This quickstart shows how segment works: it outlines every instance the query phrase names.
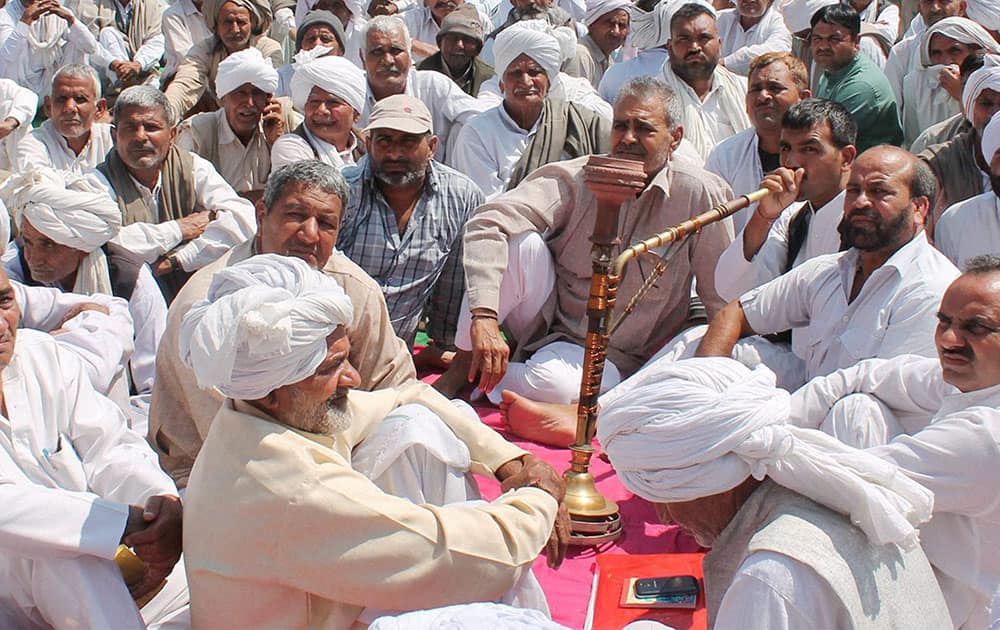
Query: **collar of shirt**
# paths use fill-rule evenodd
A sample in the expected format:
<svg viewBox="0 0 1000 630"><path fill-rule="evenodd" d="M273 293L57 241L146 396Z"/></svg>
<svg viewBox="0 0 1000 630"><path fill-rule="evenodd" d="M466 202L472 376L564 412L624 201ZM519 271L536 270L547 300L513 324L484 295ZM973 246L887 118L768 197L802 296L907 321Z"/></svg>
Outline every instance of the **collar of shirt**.
<svg viewBox="0 0 1000 630"><path fill-rule="evenodd" d="M590 53L593 60L599 64L605 61L608 57L588 33L579 39L579 44L585 47Z"/></svg>
<svg viewBox="0 0 1000 630"><path fill-rule="evenodd" d="M237 412L245 414L266 421L295 432L310 440L328 448L332 448L335 442L335 438L331 436L303 431L289 426L282 423L270 415L247 402L242 400L228 399L227 404L232 403L232 408Z"/></svg>
<svg viewBox="0 0 1000 630"><path fill-rule="evenodd" d="M872 281L883 276L896 273L901 276L911 267L916 259L924 252L925 248L931 248L924 231L920 230L913 238L890 256L879 268L874 270L870 277L865 281L865 286L874 285ZM853 282L857 267L860 251L852 247L838 260L844 290L849 293Z"/></svg>
<svg viewBox="0 0 1000 630"><path fill-rule="evenodd" d="M685 90L694 101L700 103L704 106L717 92L719 83L715 81L715 73L718 72L718 66L712 77L712 86L702 99L687 82L682 80L678 82L682 90Z"/></svg>
<svg viewBox="0 0 1000 630"><path fill-rule="evenodd" d="M125 6L118 0L113 0L116 10L121 17L122 15L122 20L127 27L129 25L133 9L133 2L130 0Z"/></svg>
<svg viewBox="0 0 1000 630"><path fill-rule="evenodd" d="M345 151L340 151L333 145L320 138L311 132L306 124L304 129L310 141L320 152L329 156L335 156L340 159L342 165L349 165L354 164L353 153L357 147L357 137L352 133L350 137L350 143Z"/></svg>
<svg viewBox="0 0 1000 630"><path fill-rule="evenodd" d="M202 12L195 6L191 0L179 0L180 9L183 15L197 15L201 16Z"/></svg>
<svg viewBox="0 0 1000 630"><path fill-rule="evenodd" d="M836 71L824 71L823 74L827 81L833 84L837 83L858 69L862 61L863 54L858 52L852 61L844 67Z"/></svg>
<svg viewBox="0 0 1000 630"><path fill-rule="evenodd" d="M246 145L238 138L228 122L225 114L225 110L221 109L216 112L220 119L218 129L218 145L237 144L242 148L250 148L258 138L263 139L262 118L258 122L254 135Z"/></svg>
<svg viewBox="0 0 1000 630"><path fill-rule="evenodd" d="M67 140L55 128L50 119L45 121L40 127L46 135L50 137L58 145L59 149L67 155L72 156L74 160L85 156L93 143L95 133L92 129L86 144L78 155L69 147Z"/></svg>
<svg viewBox="0 0 1000 630"><path fill-rule="evenodd" d="M949 390L945 395L940 408L934 419L940 418L971 407L986 406L995 408L1000 407L1000 384L969 392L962 392L948 383Z"/></svg>
<svg viewBox="0 0 1000 630"><path fill-rule="evenodd" d="M432 159L429 163L425 177L423 189L421 193L421 198L436 194L440 186L440 175L436 160ZM358 162L357 166L361 171L365 187L381 192L374 177L370 157L366 155Z"/></svg>
<svg viewBox="0 0 1000 630"><path fill-rule="evenodd" d="M129 176L148 205L152 208L157 210L157 220L159 219L158 210L159 193L161 188L162 176L162 169L158 174L156 184L152 190L148 188L140 182L129 172Z"/></svg>
<svg viewBox="0 0 1000 630"><path fill-rule="evenodd" d="M503 126L512 133L515 133L531 137L537 132L539 123L541 119L541 114L529 130L526 130L520 127L510 116L501 102L501 104L497 106L498 115Z"/></svg>
<svg viewBox="0 0 1000 630"><path fill-rule="evenodd" d="M403 94L414 96L412 87L414 83L416 74L416 70L412 63L409 70L406 83ZM366 98L366 111L363 115L363 120L366 121L376 102L371 90L370 84L368 84Z"/></svg>

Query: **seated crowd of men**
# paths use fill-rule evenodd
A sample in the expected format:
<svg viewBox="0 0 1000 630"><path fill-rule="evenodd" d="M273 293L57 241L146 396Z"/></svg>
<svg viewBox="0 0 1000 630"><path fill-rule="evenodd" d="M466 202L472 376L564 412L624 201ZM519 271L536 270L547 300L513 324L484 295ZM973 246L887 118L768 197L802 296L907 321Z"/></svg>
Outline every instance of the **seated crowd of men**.
<svg viewBox="0 0 1000 630"><path fill-rule="evenodd" d="M483 424L467 401L490 400L511 435L558 448L573 444L584 361L597 200L584 171L594 154L636 161L637 193L621 204L617 238L623 247L755 189L765 197L675 245L669 265L608 341L596 437L624 486L709 550L703 565L710 628L1000 628L1000 322L1000 2L994 0L487 0L182 0L9 0L0 10L0 392L0 627L7 628L560 628L530 567L541 552L558 568L571 528L558 471ZM662 248L639 255L621 274L619 294L628 299L658 273ZM474 475L500 480L500 498L482 501ZM417 374L440 373L428 386Z"/></svg>

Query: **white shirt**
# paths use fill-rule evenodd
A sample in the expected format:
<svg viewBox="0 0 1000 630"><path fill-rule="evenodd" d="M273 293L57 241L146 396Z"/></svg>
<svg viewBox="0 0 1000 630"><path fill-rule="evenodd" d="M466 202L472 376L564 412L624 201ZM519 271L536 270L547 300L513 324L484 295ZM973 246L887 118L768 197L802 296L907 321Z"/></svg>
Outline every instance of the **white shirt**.
<svg viewBox="0 0 1000 630"><path fill-rule="evenodd" d="M751 127L719 142L712 150L705 162L705 169L722 177L731 187L736 195L745 194L758 189L764 175L758 151L758 137L755 128ZM731 216L735 232L739 233L743 228L758 205L756 202Z"/></svg>
<svg viewBox="0 0 1000 630"><path fill-rule="evenodd" d="M488 102L479 100L463 92L451 79L440 73L433 71L422 71L411 67L407 80L404 93L419 99L426 105L432 116L434 134L438 137L438 143L434 158L440 161L445 162L446 148L451 127L456 123L463 122L472 116L493 106ZM376 102L369 87L364 109L361 113L360 127L368 125L368 119Z"/></svg>
<svg viewBox="0 0 1000 630"><path fill-rule="evenodd" d="M12 170L20 170L21 164L16 157L20 145L31 130L31 123L35 115L38 99L34 93L9 79L0 79L0 122L9 117L18 121L18 127L0 141L0 168ZM4 12L0 10L0 17Z"/></svg>
<svg viewBox="0 0 1000 630"><path fill-rule="evenodd" d="M769 52L791 52L792 39L778 8L773 3L759 22L746 31L742 27L737 9L727 9L719 12L717 20L718 33L722 43L722 62L730 71L744 76L748 75L750 63L756 57Z"/></svg>
<svg viewBox="0 0 1000 630"><path fill-rule="evenodd" d="M860 14L860 18L862 25L862 35L859 47L860 52L866 55L880 68L884 68L887 61L887 56L882 47L873 36L864 34L869 31L876 33L890 43L895 43L898 38L900 19L900 14L898 6L881 0L873 0Z"/></svg>
<svg viewBox="0 0 1000 630"><path fill-rule="evenodd" d="M872 357L887 358L906 353L935 356L933 333L937 324L936 313L945 289L958 274L958 270L927 241L922 230L872 273L853 302L847 303L858 262L859 252L853 248L845 252L813 258L787 273L743 295L740 299L746 317L755 333L768 334L794 328L793 352L805 361L807 378L823 375Z"/></svg>
<svg viewBox="0 0 1000 630"><path fill-rule="evenodd" d="M310 143L294 133L286 133L279 137L271 148L271 167L272 171L286 165L305 160L317 160L339 169L355 164L354 153L357 146L357 138L352 134L350 144L344 151L340 151L333 145L315 136L308 128L304 127L306 135L310 138Z"/></svg>
<svg viewBox="0 0 1000 630"><path fill-rule="evenodd" d="M115 61L136 61L144 72L156 67L165 52L165 40L162 30L144 40L138 49L129 57L127 34L117 30L116 25L105 27L98 36L98 50L91 55L90 63L97 68L110 71L110 65ZM129 15L129 20L135 11L134 4L130 9L132 13L117 0L111 0L118 15ZM147 2L159 4L160 0L129 0L130 3ZM105 34L108 28L113 35L113 39ZM155 10L162 11L162 7L157 6ZM152 12L153 6L146 9ZM162 12L161 14L161 30L162 28Z"/></svg>
<svg viewBox="0 0 1000 630"><path fill-rule="evenodd" d="M404 12L399 16L404 22L412 39L418 41L437 46L437 35L440 30L440 26L434 19L430 8L426 6L420 6ZM490 33L494 28L490 16L480 6L475 6L484 33ZM414 64L421 62L425 57L412 53Z"/></svg>
<svg viewBox="0 0 1000 630"><path fill-rule="evenodd" d="M21 141L18 146L17 163L23 166L30 164L49 167L59 170L80 174L90 171L103 162L107 154L113 147L110 124L102 123L94 123L91 128L90 138L78 156L69 146L66 140L55 128L50 119L46 121L40 126L30 131Z"/></svg>
<svg viewBox="0 0 1000 630"><path fill-rule="evenodd" d="M772 225L764 242L752 260L748 261L745 254L742 230L720 257L716 270L716 287L720 296L727 300L733 300L748 291L770 281L786 272L788 251L789 226L792 220L806 202L795 202L784 209ZM843 216L846 194L843 191L818 210L814 210L804 242L791 266L795 268L811 258L839 252L840 236L837 228Z"/></svg>
<svg viewBox="0 0 1000 630"><path fill-rule="evenodd" d="M822 418L835 401L854 392L873 395L901 416L927 419L924 423L904 425L906 432L885 445L868 450L898 465L904 473L934 493L934 516L920 528L920 542L938 577L956 627L985 628L987 606L1000 581L1000 496L995 479L1000 478L1000 385L965 393L944 382L938 359L906 356L890 360L869 360L810 383L793 395L793 412L797 418L811 420Z"/></svg>
<svg viewBox="0 0 1000 630"><path fill-rule="evenodd" d="M981 254L1000 254L1000 199L991 189L990 191L952 205L943 214L936 224L934 233L936 246L959 268L963 270L968 259Z"/></svg>
<svg viewBox="0 0 1000 630"><path fill-rule="evenodd" d="M45 49L34 48L29 42L29 30L37 35L48 27L47 32L53 29L58 32L66 22L54 16L48 16L37 21L30 27L19 20L24 8L17 0L10 0L0 12L0 77L11 79L38 95L47 94L50 88L49 82L58 68L70 63L86 63L87 55L98 51L97 41L81 20L75 19L72 25L61 32L60 43Z"/></svg>
<svg viewBox="0 0 1000 630"><path fill-rule="evenodd" d="M257 231L253 204L239 196L208 161L192 153L196 205L194 211L213 210L219 213L199 237L184 244L173 253L185 271L194 271L215 260L234 246L250 239ZM176 220L154 223L135 223L123 227L113 242L145 262L152 263L182 243L182 232ZM133 179L135 185L149 207L153 209L154 216L159 216L159 181L152 191ZM117 194L101 172L93 171L98 180L112 197L117 199Z"/></svg>
<svg viewBox="0 0 1000 630"><path fill-rule="evenodd" d="M218 171L225 181L239 193L262 191L271 170L270 152L263 129L263 119L258 120L257 128L246 145L236 135L227 121L225 110L221 109L203 115L216 117L217 140L203 136L198 138L204 147L216 141L217 151ZM184 150L195 153L195 128L188 124L182 123L175 145Z"/></svg>
<svg viewBox="0 0 1000 630"><path fill-rule="evenodd" d="M169 76L176 72L177 67L183 61L191 47L196 43L212 36L212 32L205 23L203 14L196 8L191 0L175 0L162 14L161 26L163 34L166 60L163 75Z"/></svg>
<svg viewBox="0 0 1000 630"><path fill-rule="evenodd" d="M63 350L45 333L21 329L17 335L13 361L1 372L7 417L0 416L0 502L19 509L0 512L0 548L24 556L44 558L83 554L111 560L127 523L129 504L143 505L149 496L178 493L170 478L159 468L157 457L142 437L128 429L121 411L110 400L94 391L78 359Z"/></svg>
<svg viewBox="0 0 1000 630"><path fill-rule="evenodd" d="M883 70L893 90L897 104L903 103L904 95L903 78L913 70L921 66L920 43L923 35L916 35L901 40L892 46Z"/></svg>
<svg viewBox="0 0 1000 630"><path fill-rule="evenodd" d="M613 119L613 110L609 103L602 99L598 93L586 78L570 76L564 72L560 72L556 80L551 83L548 95L549 97L575 103L591 110L610 121ZM481 84L479 95L479 100L496 105L504 100L499 87L499 76L495 76Z"/></svg>
<svg viewBox="0 0 1000 630"><path fill-rule="evenodd" d="M607 102L613 104L620 89L633 78L644 77L661 77L663 64L667 62L669 54L663 47L657 48L640 50L634 59L614 64L606 71L599 84L598 91L601 97Z"/></svg>
<svg viewBox="0 0 1000 630"><path fill-rule="evenodd" d="M457 138L449 155L448 165L460 170L474 181L482 190L488 202L506 189L511 172L538 129L538 119L530 130L523 129L512 120L502 104L469 119L458 133Z"/></svg>

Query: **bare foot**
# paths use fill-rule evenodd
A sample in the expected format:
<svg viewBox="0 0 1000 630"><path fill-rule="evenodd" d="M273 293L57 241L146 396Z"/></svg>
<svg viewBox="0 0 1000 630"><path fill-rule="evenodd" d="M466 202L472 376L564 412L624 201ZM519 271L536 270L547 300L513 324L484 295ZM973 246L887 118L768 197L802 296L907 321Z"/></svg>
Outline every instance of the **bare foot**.
<svg viewBox="0 0 1000 630"><path fill-rule="evenodd" d="M547 445L561 447L567 447L575 441L576 423L576 405L570 404L542 403L531 400L505 389L501 394L502 398L500 405L501 416L506 427L514 435Z"/></svg>
<svg viewBox="0 0 1000 630"><path fill-rule="evenodd" d="M468 373L471 362L471 352L467 351L457 350L447 369L439 378L432 383L432 386L449 399L457 397L460 391L465 387L469 385L468 378Z"/></svg>
<svg viewBox="0 0 1000 630"><path fill-rule="evenodd" d="M418 353L413 358L415 368L418 372L425 371L446 371L453 361L456 355L456 351L447 351L438 346L432 344L424 348Z"/></svg>

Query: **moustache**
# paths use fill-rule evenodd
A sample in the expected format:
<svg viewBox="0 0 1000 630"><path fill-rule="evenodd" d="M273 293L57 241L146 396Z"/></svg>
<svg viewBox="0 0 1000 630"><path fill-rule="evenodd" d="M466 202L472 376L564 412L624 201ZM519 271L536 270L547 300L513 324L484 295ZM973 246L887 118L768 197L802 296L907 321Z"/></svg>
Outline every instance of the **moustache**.
<svg viewBox="0 0 1000 630"><path fill-rule="evenodd" d="M953 349L942 349L941 354L948 356L956 356L964 358L971 361L974 357L974 354L971 348L967 346Z"/></svg>

